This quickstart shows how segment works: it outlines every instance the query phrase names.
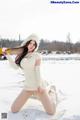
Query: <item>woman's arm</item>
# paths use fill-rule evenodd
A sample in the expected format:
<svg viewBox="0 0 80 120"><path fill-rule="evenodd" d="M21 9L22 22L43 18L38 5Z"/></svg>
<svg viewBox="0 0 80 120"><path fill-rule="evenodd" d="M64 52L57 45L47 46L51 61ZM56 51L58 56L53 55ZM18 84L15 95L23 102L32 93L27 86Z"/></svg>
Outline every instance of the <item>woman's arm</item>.
<svg viewBox="0 0 80 120"><path fill-rule="evenodd" d="M35 66L36 76L38 89L37 89L39 93L43 93L45 89L42 87L42 80L40 72L40 68L41 60L40 58L36 60Z"/></svg>
<svg viewBox="0 0 80 120"><path fill-rule="evenodd" d="M11 65L12 68L16 69L20 68L19 67L12 58L8 53L6 56L8 60L10 65Z"/></svg>
<svg viewBox="0 0 80 120"><path fill-rule="evenodd" d="M19 67L15 62L11 56L12 55L17 54L18 55L22 53L23 49L22 47L18 48L8 48L4 50L6 51L3 51L3 54L5 54L8 60L10 65L15 69L18 69Z"/></svg>
<svg viewBox="0 0 80 120"><path fill-rule="evenodd" d="M41 80L40 69L41 59L40 58L36 60L35 65L35 70L36 74L37 84L39 86L41 86Z"/></svg>

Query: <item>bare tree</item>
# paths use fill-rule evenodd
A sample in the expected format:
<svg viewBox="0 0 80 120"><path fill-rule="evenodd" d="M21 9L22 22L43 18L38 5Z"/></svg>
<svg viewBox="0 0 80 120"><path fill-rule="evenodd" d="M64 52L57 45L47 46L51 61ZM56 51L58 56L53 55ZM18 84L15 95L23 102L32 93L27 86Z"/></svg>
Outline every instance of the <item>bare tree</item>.
<svg viewBox="0 0 80 120"><path fill-rule="evenodd" d="M71 37L70 33L69 31L67 35L66 46L66 51L67 53L71 53L72 52L72 48Z"/></svg>

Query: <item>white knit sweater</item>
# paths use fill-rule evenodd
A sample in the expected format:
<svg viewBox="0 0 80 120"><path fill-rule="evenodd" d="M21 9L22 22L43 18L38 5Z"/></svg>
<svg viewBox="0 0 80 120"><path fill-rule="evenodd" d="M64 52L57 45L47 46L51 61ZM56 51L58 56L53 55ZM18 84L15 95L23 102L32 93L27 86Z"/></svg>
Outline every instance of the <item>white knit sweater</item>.
<svg viewBox="0 0 80 120"><path fill-rule="evenodd" d="M41 77L40 72L40 66L35 66L35 64L36 60L41 58L40 54L36 52L32 52L34 53L29 53L22 59L20 64L24 73L25 78L24 85L24 89L29 90L37 90L37 89L39 86L44 87L45 87L45 84ZM20 67L18 66L17 66L9 54L8 53L7 58L9 61L9 62L13 68L17 69Z"/></svg>

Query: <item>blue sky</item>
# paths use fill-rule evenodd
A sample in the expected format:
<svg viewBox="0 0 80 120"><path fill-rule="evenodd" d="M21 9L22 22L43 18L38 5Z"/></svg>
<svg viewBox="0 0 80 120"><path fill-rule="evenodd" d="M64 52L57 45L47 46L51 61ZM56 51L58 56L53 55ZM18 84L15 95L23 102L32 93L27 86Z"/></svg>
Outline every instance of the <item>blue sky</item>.
<svg viewBox="0 0 80 120"><path fill-rule="evenodd" d="M36 33L40 36L39 37L46 39L49 39L50 41L54 40L65 41L68 39L66 37L69 31L71 35L72 42L75 42L80 41L80 4L59 4L50 4L50 0L13 0L0 0L0 38L2 37L9 38L18 39L18 35L21 34L21 38L24 39L30 34L32 33Z"/></svg>

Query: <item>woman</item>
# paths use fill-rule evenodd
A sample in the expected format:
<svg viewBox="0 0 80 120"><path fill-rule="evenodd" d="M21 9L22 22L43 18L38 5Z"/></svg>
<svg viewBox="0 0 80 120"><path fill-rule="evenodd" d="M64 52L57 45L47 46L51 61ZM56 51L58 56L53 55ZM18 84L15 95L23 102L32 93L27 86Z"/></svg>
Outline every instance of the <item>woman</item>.
<svg viewBox="0 0 80 120"><path fill-rule="evenodd" d="M22 46L18 48L20 49L14 49L8 50L10 49L5 50L6 56L10 63L11 64L12 64L14 68L21 68L23 70L25 78L24 87L22 91L19 95L14 102L11 107L11 111L14 112L18 112L22 107L31 95L37 95L39 99L43 105L45 110L47 113L52 115L55 114L56 108L55 102L51 101L50 96L49 96L45 86L44 82L41 77L40 72L41 57L40 56L38 52L37 53L38 44L39 46L39 41L38 37L34 34L31 35L20 45ZM15 59L15 61L14 63L9 55L10 54L15 54L17 55Z"/></svg>

